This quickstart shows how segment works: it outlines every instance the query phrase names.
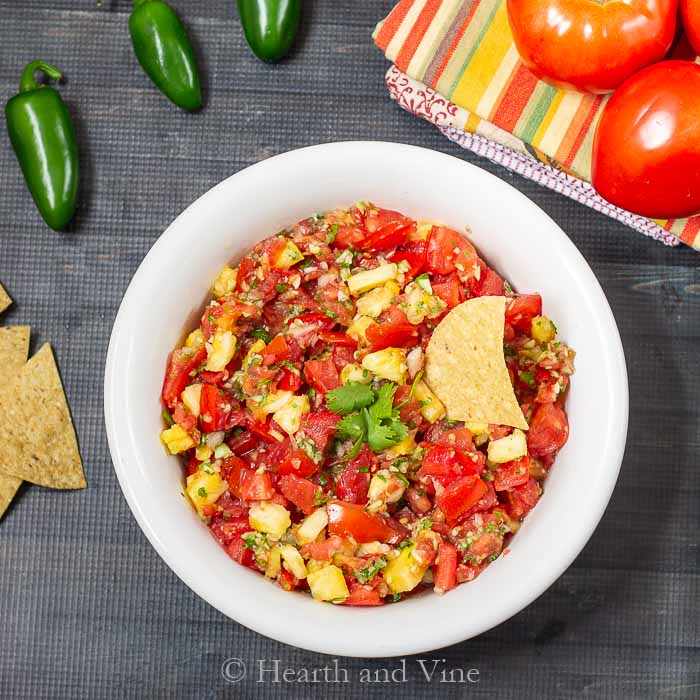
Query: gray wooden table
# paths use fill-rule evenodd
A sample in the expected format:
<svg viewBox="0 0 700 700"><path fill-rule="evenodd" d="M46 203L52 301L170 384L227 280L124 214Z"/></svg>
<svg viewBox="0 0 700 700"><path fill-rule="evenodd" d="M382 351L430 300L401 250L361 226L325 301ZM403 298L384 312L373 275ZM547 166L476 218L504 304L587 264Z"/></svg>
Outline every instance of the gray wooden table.
<svg viewBox="0 0 700 700"><path fill-rule="evenodd" d="M24 64L39 57L56 63L69 77L62 91L79 123L83 176L81 206L72 231L61 236L46 229L33 209L6 139L0 139L0 279L18 302L3 322L32 324L34 349L47 339L53 341L77 425L90 489L62 494L26 486L0 526L0 698L408 697L579 698L700 698L699 572L700 482L700 373L697 366L700 337L700 256L686 248L668 249L574 203L466 154L443 139L433 127L401 111L388 98L382 80L387 63L370 42L371 29L392 5L391 0L306 1L304 33L292 59L272 69L255 60L245 48L231 0L173 0L194 34L206 78L207 107L194 117L174 110L148 83L135 64L125 27L131 2L120 0L97 7L94 0L0 0L0 93L7 98L15 91ZM447 660L437 668L479 670L478 683L427 683L415 659L406 659L406 682L360 683L361 670L400 670L400 660L337 660L351 683L274 683L271 672L258 684L258 663L302 671L322 668L330 659L270 641L233 623L190 592L156 555L130 514L112 470L102 419L102 377L110 329L122 294L145 253L176 214L221 179L260 159L303 145L343 139L379 139L418 144L472 160L525 192L563 227L592 265L613 307L627 352L631 394L631 418L626 458L612 502L590 543L564 576L523 613L478 638L422 657ZM235 684L222 676L222 667L235 677L234 657L248 665L248 676Z"/></svg>

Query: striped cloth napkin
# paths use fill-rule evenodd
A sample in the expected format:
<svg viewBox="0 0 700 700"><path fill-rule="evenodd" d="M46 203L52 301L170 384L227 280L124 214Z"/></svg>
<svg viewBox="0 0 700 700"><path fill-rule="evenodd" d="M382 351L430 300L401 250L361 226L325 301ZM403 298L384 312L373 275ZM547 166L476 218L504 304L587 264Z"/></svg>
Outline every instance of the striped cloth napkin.
<svg viewBox="0 0 700 700"><path fill-rule="evenodd" d="M644 234L672 246L682 241L700 251L700 216L682 220L649 220L616 207L597 195L590 183L593 134L605 101L604 97L560 90L540 81L520 63L509 26L505 0L400 0L384 21L379 23L373 35L377 45L393 64L385 78L392 98L403 108L435 124L447 137L461 146L612 217Z"/></svg>

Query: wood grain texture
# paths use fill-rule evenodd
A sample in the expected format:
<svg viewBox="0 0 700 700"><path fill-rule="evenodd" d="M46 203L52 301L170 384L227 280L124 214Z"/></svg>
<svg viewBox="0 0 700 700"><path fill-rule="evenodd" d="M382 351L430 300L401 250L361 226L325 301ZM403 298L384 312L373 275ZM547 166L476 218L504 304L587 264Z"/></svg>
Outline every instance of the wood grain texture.
<svg viewBox="0 0 700 700"><path fill-rule="evenodd" d="M32 206L6 138L0 141L0 279L17 302L3 317L4 323L33 325L33 352L49 339L53 343L76 423L90 489L62 494L24 486L0 525L0 698L417 698L421 697L560 698L700 698L700 630L696 606L700 597L700 485L697 476L700 435L698 348L700 341L700 257L689 249L667 249L604 217L456 148L429 125L399 110L388 98L382 80L387 63L370 42L371 29L392 5L391 0L307 1L302 38L291 59L273 68L259 63L246 49L231 0L172 0L193 33L206 75L207 109L192 117L178 112L148 84L132 56L125 25L131 2L82 0L0 0L0 91L10 97L25 63L40 56L59 65L68 77L62 91L78 121L83 176L80 209L71 232L60 236L46 229ZM382 139L418 144L476 162L526 193L560 224L591 263L614 309L627 354L632 408L627 456L611 503L594 536L568 572L529 608L482 637L424 656L452 667L480 669L480 683L466 687L422 682L412 658L410 683L373 687L355 682L348 685L257 684L253 676L234 686L219 675L225 658L278 659L288 667L320 667L330 659L274 643L229 621L189 591L156 555L132 518L114 477L104 434L102 414L102 378L109 333L121 296L143 256L174 216L215 183L255 161L301 145L341 139ZM397 661L338 660L355 679L361 668L395 668Z"/></svg>

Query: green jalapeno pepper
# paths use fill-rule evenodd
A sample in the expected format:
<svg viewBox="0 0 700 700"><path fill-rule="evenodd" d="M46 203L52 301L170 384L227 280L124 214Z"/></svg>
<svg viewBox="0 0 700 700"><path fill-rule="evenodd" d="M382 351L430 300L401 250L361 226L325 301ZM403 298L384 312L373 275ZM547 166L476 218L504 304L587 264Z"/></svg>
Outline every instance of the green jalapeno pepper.
<svg viewBox="0 0 700 700"><path fill-rule="evenodd" d="M247 42L255 55L263 61L272 62L278 61L288 53L295 38L299 25L301 14L301 0L238 0L238 9Z"/></svg>
<svg viewBox="0 0 700 700"><path fill-rule="evenodd" d="M160 0L134 0L134 9L129 20L129 28L135 53L141 66L158 88L175 104L186 111L194 111L202 107L201 89L195 55L186 30L177 14L167 3Z"/></svg>
<svg viewBox="0 0 700 700"><path fill-rule="evenodd" d="M27 64L20 81L20 92L8 101L5 108L7 126L10 139L33 199L43 218L53 230L62 230L75 214L78 188L78 153L74 127L68 110L59 93L50 86L37 84L35 74L41 72L51 79L58 80L62 78L61 71L41 60Z"/></svg>

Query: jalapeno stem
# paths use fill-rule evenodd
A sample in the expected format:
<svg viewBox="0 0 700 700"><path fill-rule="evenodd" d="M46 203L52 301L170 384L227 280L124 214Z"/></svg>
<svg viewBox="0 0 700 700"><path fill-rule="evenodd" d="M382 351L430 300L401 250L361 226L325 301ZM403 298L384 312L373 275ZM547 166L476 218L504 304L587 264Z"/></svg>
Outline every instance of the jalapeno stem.
<svg viewBox="0 0 700 700"><path fill-rule="evenodd" d="M54 80L59 80L64 76L58 69L51 65L42 61L33 61L28 64L21 75L20 84L20 92L25 92L33 90L37 88L38 84L36 80L36 73L39 71Z"/></svg>

